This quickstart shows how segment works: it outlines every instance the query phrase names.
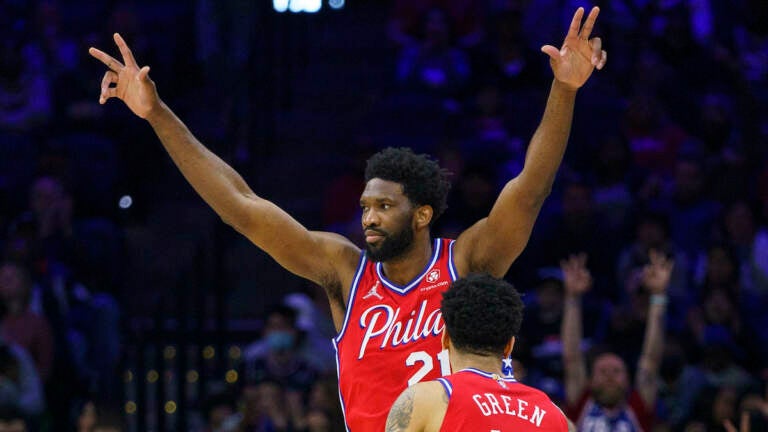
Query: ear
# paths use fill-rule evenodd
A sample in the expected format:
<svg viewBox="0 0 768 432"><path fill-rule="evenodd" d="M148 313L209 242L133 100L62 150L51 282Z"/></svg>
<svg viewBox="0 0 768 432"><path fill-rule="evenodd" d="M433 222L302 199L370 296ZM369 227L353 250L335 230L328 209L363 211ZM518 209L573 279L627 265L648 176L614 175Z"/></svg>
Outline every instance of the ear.
<svg viewBox="0 0 768 432"><path fill-rule="evenodd" d="M504 357L506 358L510 356L511 354L516 340L514 335L506 345L504 349Z"/></svg>
<svg viewBox="0 0 768 432"><path fill-rule="evenodd" d="M432 207L428 205L422 205L415 210L414 215L414 221L417 228L423 228L428 227L432 219L434 212Z"/></svg>
<svg viewBox="0 0 768 432"><path fill-rule="evenodd" d="M450 337L446 331L445 332L445 328L442 333L441 340L442 348L444 349L448 349L451 342Z"/></svg>

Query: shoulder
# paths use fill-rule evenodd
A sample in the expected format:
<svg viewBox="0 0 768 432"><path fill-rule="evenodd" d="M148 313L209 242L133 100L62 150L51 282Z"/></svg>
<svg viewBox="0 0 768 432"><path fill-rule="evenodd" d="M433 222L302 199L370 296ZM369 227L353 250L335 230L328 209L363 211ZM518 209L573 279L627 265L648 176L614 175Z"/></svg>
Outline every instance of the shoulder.
<svg viewBox="0 0 768 432"><path fill-rule="evenodd" d="M361 256L361 249L354 244L351 240L339 234L330 232L320 231L313 231L312 234L315 240L315 243L320 250L314 252L323 254L330 263L336 274L334 275L323 275L322 280L322 285L331 285L335 283L340 283L345 286L352 280L359 264Z"/></svg>
<svg viewBox="0 0 768 432"><path fill-rule="evenodd" d="M437 381L420 382L409 387L402 392L393 405L388 415L386 432L405 431L421 431L426 429L428 425L436 419L437 414L442 413L439 417L441 423L448 403L448 397L442 384Z"/></svg>

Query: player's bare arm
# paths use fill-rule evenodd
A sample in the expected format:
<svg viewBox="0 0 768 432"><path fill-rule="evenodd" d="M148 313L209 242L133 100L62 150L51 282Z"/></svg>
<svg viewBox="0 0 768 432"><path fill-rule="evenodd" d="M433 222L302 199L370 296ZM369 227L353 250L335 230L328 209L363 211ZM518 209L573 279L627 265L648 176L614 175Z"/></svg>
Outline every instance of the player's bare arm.
<svg viewBox="0 0 768 432"><path fill-rule="evenodd" d="M595 6L582 24L584 9L578 8L560 50L548 44L541 49L549 56L554 78L541 123L531 139L522 172L506 184L488 216L471 227L458 238L455 249L456 264L460 274L476 271L486 271L498 277L502 277L527 244L535 221L544 201L549 194L564 154L569 136L577 90L588 80L595 68L601 69L605 64L608 55L602 49L601 38L589 38L600 10Z"/></svg>
<svg viewBox="0 0 768 432"><path fill-rule="evenodd" d="M651 250L649 253L650 263L643 268L643 285L651 292L651 297L641 355L638 362L638 368L635 378L635 387L647 407L654 407L658 390L659 370L663 354L664 336L664 323L667 298L666 294L671 278L674 262L659 251Z"/></svg>
<svg viewBox="0 0 768 432"><path fill-rule="evenodd" d="M416 384L404 390L393 405L387 418L386 431L409 432L434 432L439 431L448 406L449 399L442 385L436 381L429 381Z"/></svg>
<svg viewBox="0 0 768 432"><path fill-rule="evenodd" d="M148 121L174 162L196 191L217 213L225 222L247 237L289 271L324 286L342 287L347 291L359 256L359 249L344 237L327 233L311 232L273 203L256 195L237 172L198 141L186 126L159 97L155 84L149 77L149 66L140 68L128 46L119 34L115 34L114 39L121 53L122 62L95 48L90 48L89 53L108 67L101 84L100 103L104 104L113 97L121 100L138 116Z"/></svg>
<svg viewBox="0 0 768 432"><path fill-rule="evenodd" d="M389 413L386 424L386 432L395 432L416 431L411 424L413 413L414 397L415 393L415 389L413 386L406 389L398 398L393 405Z"/></svg>

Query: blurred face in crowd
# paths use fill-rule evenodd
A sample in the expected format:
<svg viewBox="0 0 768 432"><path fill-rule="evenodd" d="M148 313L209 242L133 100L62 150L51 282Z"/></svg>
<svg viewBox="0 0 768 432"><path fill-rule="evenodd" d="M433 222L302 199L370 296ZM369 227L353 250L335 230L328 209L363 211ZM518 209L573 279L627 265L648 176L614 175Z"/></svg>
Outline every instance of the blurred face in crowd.
<svg viewBox="0 0 768 432"><path fill-rule="evenodd" d="M30 194L30 206L34 213L39 215L47 212L64 198L64 194L63 189L60 183L54 179L49 177L44 177L37 180L33 185Z"/></svg>
<svg viewBox="0 0 768 432"><path fill-rule="evenodd" d="M92 430L97 421L97 417L96 408L93 402L88 401L84 406L82 410L78 419L78 432L87 432Z"/></svg>
<svg viewBox="0 0 768 432"><path fill-rule="evenodd" d="M552 318L559 317L563 302L563 288L559 281L552 279L546 279L539 284L536 289L539 306L543 314L547 318Z"/></svg>
<svg viewBox="0 0 768 432"><path fill-rule="evenodd" d="M725 226L731 240L735 243L741 245L745 245L750 244L756 230L753 214L748 205L742 201L731 206L728 210L725 216Z"/></svg>
<svg viewBox="0 0 768 432"><path fill-rule="evenodd" d="M735 265L727 251L719 247L710 249L708 254L707 269L707 279L710 285L717 286L723 286L734 280L736 270Z"/></svg>
<svg viewBox="0 0 768 432"><path fill-rule="evenodd" d="M704 301L704 310L707 321L717 324L726 324L731 321L734 311L734 307L730 298L724 290L720 289L716 289L711 291Z"/></svg>
<svg viewBox="0 0 768 432"><path fill-rule="evenodd" d="M439 9L432 9L427 13L425 25L425 33L427 40L433 44L438 45L446 43L448 40L448 23L444 12Z"/></svg>
<svg viewBox="0 0 768 432"><path fill-rule="evenodd" d="M569 220L580 220L588 218L592 210L592 196L590 188L582 184L569 184L563 192L562 203L562 212Z"/></svg>
<svg viewBox="0 0 768 432"><path fill-rule="evenodd" d="M209 422L211 427L216 430L220 427L227 418L234 414L233 408L226 404L224 404L215 406L210 410L209 415L210 420Z"/></svg>
<svg viewBox="0 0 768 432"><path fill-rule="evenodd" d="M373 261L388 261L401 255L412 245L414 236L413 222L414 208L408 197L403 194L402 184L375 178L368 181L360 200L360 204L362 208L362 223L364 231L366 246L366 255Z"/></svg>
<svg viewBox="0 0 768 432"><path fill-rule="evenodd" d="M288 317L279 313L271 313L267 319L264 330L264 336L273 352L285 352L294 347L297 336L297 331L292 324Z"/></svg>
<svg viewBox="0 0 768 432"><path fill-rule="evenodd" d="M28 288L24 278L23 270L14 264L7 263L0 266L0 300L1 300L7 303L23 303L28 295Z"/></svg>
<svg viewBox="0 0 768 432"><path fill-rule="evenodd" d="M652 220L643 220L637 227L637 241L646 249L661 248L666 242L666 235L664 227Z"/></svg>
<svg viewBox="0 0 768 432"><path fill-rule="evenodd" d="M733 419L735 415L737 399L737 395L734 389L729 387L723 387L718 392L712 406L712 416L716 424L720 424L727 419Z"/></svg>
<svg viewBox="0 0 768 432"><path fill-rule="evenodd" d="M593 364L591 383L591 389L593 397L600 405L611 408L616 406L625 400L629 385L628 374L623 360L615 354L609 353L600 355L596 358Z"/></svg>
<svg viewBox="0 0 768 432"><path fill-rule="evenodd" d="M0 432L26 432L27 430L26 425L24 421L20 419L15 419L8 421L0 421Z"/></svg>
<svg viewBox="0 0 768 432"><path fill-rule="evenodd" d="M698 198L701 192L703 186L703 182L700 165L692 161L679 161L676 166L675 171L675 194L677 199L681 202L690 202Z"/></svg>

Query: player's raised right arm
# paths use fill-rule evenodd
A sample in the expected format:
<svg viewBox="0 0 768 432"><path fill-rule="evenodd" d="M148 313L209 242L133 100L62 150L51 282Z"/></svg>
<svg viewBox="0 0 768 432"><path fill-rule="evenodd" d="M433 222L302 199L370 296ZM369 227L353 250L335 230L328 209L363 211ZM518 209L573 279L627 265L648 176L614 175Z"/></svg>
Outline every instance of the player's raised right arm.
<svg viewBox="0 0 768 432"><path fill-rule="evenodd" d="M158 96L154 82L148 77L149 67L139 68L126 42L116 33L114 38L123 58L123 63L96 48L90 48L89 53L104 63L109 69L102 80L100 100L102 104L112 97L118 97L138 116L148 121L178 168L200 196L211 206L224 221L246 236L291 272L321 284L327 283L329 278L337 275L336 263L347 260L355 263L357 250L353 244L340 236L309 231L276 205L256 195L237 172L198 141L185 125Z"/></svg>

